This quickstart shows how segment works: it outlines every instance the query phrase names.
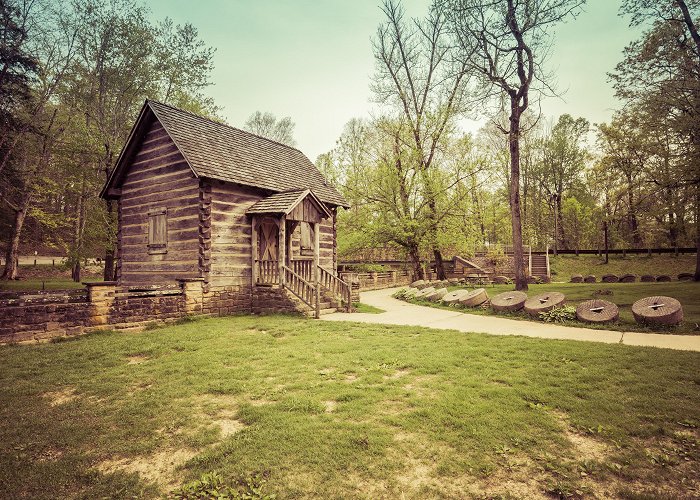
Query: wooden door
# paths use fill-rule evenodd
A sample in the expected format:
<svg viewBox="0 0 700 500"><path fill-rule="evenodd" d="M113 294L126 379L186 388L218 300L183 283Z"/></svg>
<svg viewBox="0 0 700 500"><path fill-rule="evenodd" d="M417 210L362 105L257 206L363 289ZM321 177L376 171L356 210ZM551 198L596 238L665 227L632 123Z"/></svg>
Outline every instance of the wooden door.
<svg viewBox="0 0 700 500"><path fill-rule="evenodd" d="M279 281L278 267L279 237L279 230L277 224L271 221L263 221L258 226L257 232L258 244L258 254L257 258L258 264L257 283L273 284Z"/></svg>

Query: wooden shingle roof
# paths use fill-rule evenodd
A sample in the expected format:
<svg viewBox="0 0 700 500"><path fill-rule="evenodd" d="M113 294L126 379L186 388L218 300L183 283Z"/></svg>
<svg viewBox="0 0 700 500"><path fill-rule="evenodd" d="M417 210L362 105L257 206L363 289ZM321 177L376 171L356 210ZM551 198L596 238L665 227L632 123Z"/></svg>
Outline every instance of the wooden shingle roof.
<svg viewBox="0 0 700 500"><path fill-rule="evenodd" d="M315 194L310 190L296 190L278 193L273 194L256 202L246 212L246 214L289 214L305 197L310 197L321 213L327 218L331 215Z"/></svg>
<svg viewBox="0 0 700 500"><path fill-rule="evenodd" d="M311 189L320 200L328 204L347 207L348 203L336 189L330 185L313 163L298 149L244 131L149 99L144 105L139 121L150 111L163 126L189 164L195 176L215 179L277 192ZM123 151L112 176L103 190L103 196L118 178L116 174L125 155ZM138 126L138 121L128 143L133 139ZM128 150L129 143L124 150Z"/></svg>

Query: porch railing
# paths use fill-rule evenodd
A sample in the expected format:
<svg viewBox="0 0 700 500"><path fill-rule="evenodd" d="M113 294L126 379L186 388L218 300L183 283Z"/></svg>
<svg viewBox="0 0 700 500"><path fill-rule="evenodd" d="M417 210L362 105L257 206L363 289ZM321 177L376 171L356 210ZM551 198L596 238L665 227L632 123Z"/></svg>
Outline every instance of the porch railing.
<svg viewBox="0 0 700 500"><path fill-rule="evenodd" d="M298 260L291 260L291 269L297 274L307 281L311 282L314 278L313 273L312 275L314 261L309 259L303 259Z"/></svg>
<svg viewBox="0 0 700 500"><path fill-rule="evenodd" d="M279 284L279 277L278 262L271 260L256 260L257 272L257 284Z"/></svg>
<svg viewBox="0 0 700 500"><path fill-rule="evenodd" d="M316 287L308 281L288 267L286 266L281 266L284 273L284 286L303 302L315 311L318 311L317 304L317 300Z"/></svg>
<svg viewBox="0 0 700 500"><path fill-rule="evenodd" d="M318 266L320 276L319 277L319 284L326 289L327 289L332 296L336 298L340 298L345 309L349 312L352 306L351 301L351 289L350 285L338 277L329 272L321 266Z"/></svg>

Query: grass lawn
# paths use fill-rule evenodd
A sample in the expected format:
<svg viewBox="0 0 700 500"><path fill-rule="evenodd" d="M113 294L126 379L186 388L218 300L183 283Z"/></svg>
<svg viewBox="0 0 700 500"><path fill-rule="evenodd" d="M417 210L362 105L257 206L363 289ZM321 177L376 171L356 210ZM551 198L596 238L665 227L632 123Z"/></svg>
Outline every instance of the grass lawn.
<svg viewBox="0 0 700 500"><path fill-rule="evenodd" d="M102 333L57 343L0 347L0 490L6 498L49 498L156 497L210 472L217 472L227 484L239 488L254 482L263 492L283 498L417 498L436 497L511 498L564 497L680 498L700 495L699 409L700 405L700 353L578 342L492 336L415 328L315 321L282 316L243 316L202 320L138 333Z"/></svg>
<svg viewBox="0 0 700 500"><path fill-rule="evenodd" d="M567 325L614 330L685 334L700 334L696 325L700 324L700 283L692 282L670 282L666 283L617 283L613 284L603 283L590 284L580 283L553 283L537 285L529 285L528 296L553 291L565 293L567 304L576 306L579 302L598 297L617 304L620 309L620 319L615 323L600 325L579 322L575 320L566 322ZM683 306L684 320L682 324L675 327L650 327L638 325L633 318L631 307L635 301L642 298L656 295L669 296L678 299ZM512 313L497 313L489 307L485 308L464 308L464 313L505 316L513 319L532 320L534 319L523 311ZM514 290L513 285L494 285L485 287L490 297L506 291ZM453 309L453 307L423 300L413 299L409 302L436 307ZM462 286L451 286L450 291L465 287Z"/></svg>
<svg viewBox="0 0 700 500"><path fill-rule="evenodd" d="M46 278L44 279L38 279L6 280L0 280L0 290L5 291L32 291L45 289L46 290L59 290L84 288L83 282L74 282L73 280L64 278Z"/></svg>
<svg viewBox="0 0 700 500"><path fill-rule="evenodd" d="M360 303L353 304L354 309L355 307L356 312L360 313L379 314L385 312L385 310L376 307L368 304Z"/></svg>
<svg viewBox="0 0 700 500"><path fill-rule="evenodd" d="M550 267L552 271L552 280L557 281L568 281L573 274L581 274L585 276L591 274L597 276L599 282L604 274L616 274L620 276L624 274L635 274L639 276L646 274L653 275L667 274L675 278L681 272L694 273L696 264L696 254L682 254L677 257L667 254L647 256L646 254L638 255L629 255L624 258L620 255L609 255L609 263L605 264L604 259L594 255L559 255L555 257L550 255Z"/></svg>
<svg viewBox="0 0 700 500"><path fill-rule="evenodd" d="M81 282L75 282L69 277L71 276L70 269L61 264L56 266L41 264L36 266L30 265L23 265L19 266L19 280L0 280L0 291L30 291L46 289L47 290L57 290L83 288L82 281L102 281L102 274L99 266L92 265L83 269Z"/></svg>

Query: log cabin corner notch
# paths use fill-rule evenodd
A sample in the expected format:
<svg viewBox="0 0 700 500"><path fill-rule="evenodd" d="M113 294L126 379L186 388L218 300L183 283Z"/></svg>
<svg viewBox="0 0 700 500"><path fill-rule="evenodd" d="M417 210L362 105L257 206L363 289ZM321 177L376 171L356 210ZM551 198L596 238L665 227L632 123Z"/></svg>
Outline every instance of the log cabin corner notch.
<svg viewBox="0 0 700 500"><path fill-rule="evenodd" d="M339 207L348 208L347 202L326 180L311 161L300 150L149 99L144 105L100 197L117 201L118 226L117 239L117 283L124 288L172 284L175 280L194 279L202 281L202 312L224 314L235 312L296 308L317 314L330 303L349 305L349 288L337 275L336 215Z"/></svg>

